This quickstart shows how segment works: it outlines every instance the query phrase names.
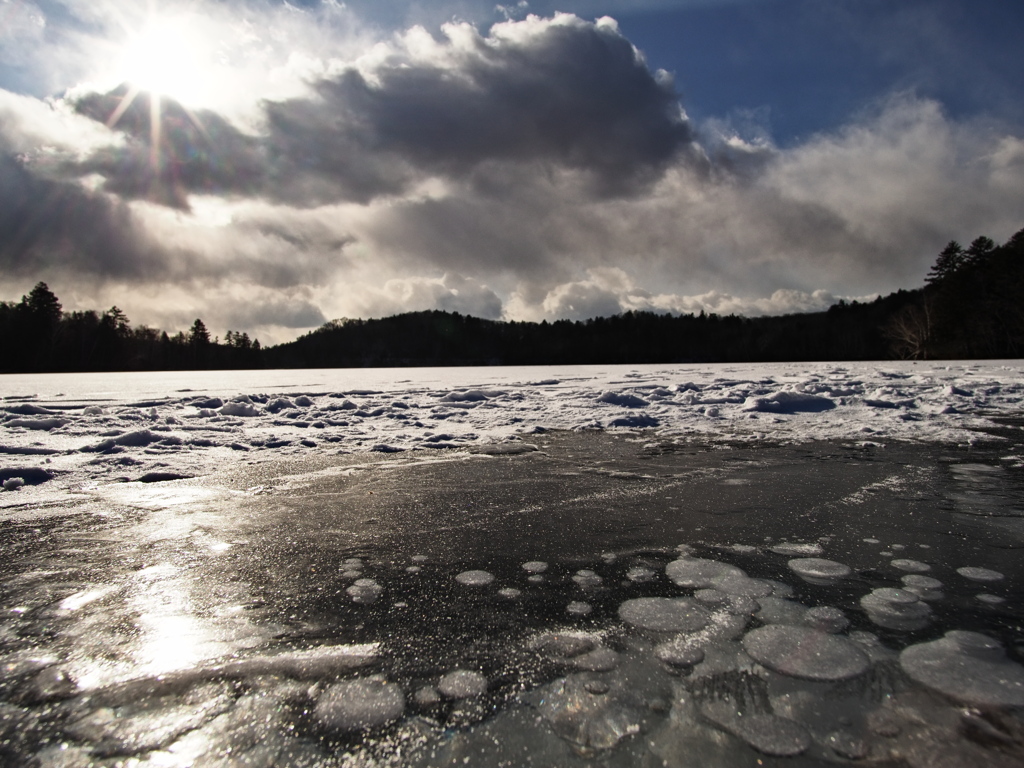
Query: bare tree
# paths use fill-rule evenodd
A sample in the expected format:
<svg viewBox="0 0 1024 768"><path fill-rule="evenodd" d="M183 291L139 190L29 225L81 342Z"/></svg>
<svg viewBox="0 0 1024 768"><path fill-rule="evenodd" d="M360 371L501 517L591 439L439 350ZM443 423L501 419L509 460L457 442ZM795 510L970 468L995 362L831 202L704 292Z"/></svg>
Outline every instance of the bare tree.
<svg viewBox="0 0 1024 768"><path fill-rule="evenodd" d="M895 314L883 330L883 334L890 342L890 347L894 355L900 359L926 360L932 333L932 320L929 302L925 301L923 305L907 305Z"/></svg>

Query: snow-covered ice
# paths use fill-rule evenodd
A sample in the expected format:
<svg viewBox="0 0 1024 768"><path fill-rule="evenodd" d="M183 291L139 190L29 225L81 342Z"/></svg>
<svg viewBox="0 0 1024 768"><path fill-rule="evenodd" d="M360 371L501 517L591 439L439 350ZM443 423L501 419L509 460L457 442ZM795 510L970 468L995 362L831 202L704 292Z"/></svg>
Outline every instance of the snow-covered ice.
<svg viewBox="0 0 1024 768"><path fill-rule="evenodd" d="M154 468L187 478L232 461L258 461L317 452L399 451L479 448L529 442L531 433L555 429L649 429L664 437L755 442L833 439L881 444L893 440L967 442L975 438L972 428L993 424L991 418L1018 412L1024 392L1024 367L1019 361L973 362L939 363L825 363L608 366L193 372L94 374L8 375L0 378L0 453L15 463L31 459L65 480L78 483L120 477L135 481Z"/></svg>
<svg viewBox="0 0 1024 768"><path fill-rule="evenodd" d="M467 765L736 765L789 756L812 763L931 764L1012 766L1024 752L1020 571L1014 558L1024 539L1017 480L1024 458L1002 423L1020 417L1024 365L1016 362L888 363L241 372L4 377L0 380L0 506L6 533L0 639L0 756L52 765L190 764L442 766Z"/></svg>

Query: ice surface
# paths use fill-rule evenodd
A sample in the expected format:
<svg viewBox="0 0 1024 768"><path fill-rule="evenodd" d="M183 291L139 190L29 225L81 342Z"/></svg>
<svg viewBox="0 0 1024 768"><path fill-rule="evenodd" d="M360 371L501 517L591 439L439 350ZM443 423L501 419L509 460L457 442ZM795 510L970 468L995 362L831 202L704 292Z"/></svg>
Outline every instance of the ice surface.
<svg viewBox="0 0 1024 768"><path fill-rule="evenodd" d="M117 375L71 374L3 377L1 395L20 399L2 406L0 451L50 454L66 485L121 476L118 461L130 457L140 463L140 475L154 469L189 477L242 458L271 461L280 453L326 450L393 452L475 446L489 450L505 446L510 438L537 430L609 427L650 429L667 436L727 437L731 441L840 439L864 433L877 445L887 440L966 442L972 428L990 426L993 418L1016 412L1024 387L1024 369L1015 363L925 364L833 364L551 367L553 384L538 385L532 368L473 368L378 370L130 373ZM793 551L788 556L816 556L821 552ZM98 463L87 455L89 450L102 456ZM956 412L942 412L953 401Z"/></svg>
<svg viewBox="0 0 1024 768"><path fill-rule="evenodd" d="M987 482L1022 465L1018 447L1006 445L1002 469L959 460L935 465L965 489L947 500L967 519L949 540L923 538L877 516L858 527L859 512L877 496L901 494L906 472L856 493L807 502L795 472L792 498L768 499L773 488L726 484L755 474L752 461L706 471L713 491L767 499L711 521L706 500L679 492L692 475L664 474L651 459L667 452L834 440L829 449L885 465L885 446L906 440L932 444L943 462L988 429L1001 440L996 419L1017 414L1024 385L1021 363L1003 363L589 367L552 370L496 369L129 374L116 377L4 377L6 402L0 415L0 452L14 457L0 480L25 479L19 492L0 497L10 514L60 515L73 503L97 514L63 538L39 529L69 553L60 570L38 563L4 576L14 598L0 616L5 694L0 702L0 761L25 738L40 738L40 764L97 764L406 765L502 764L497 761L406 759L421 744L482 745L494 730L525 750L503 764L732 765L805 750L807 763L845 758L920 768L947 754L951 765L989 765L972 749L1017 756L1016 714L962 708L1016 706L1019 647L1005 654L967 637L920 643L958 625L1008 627L1004 640L1012 643L1021 601L1011 554L952 549L989 522L1008 540L1018 535L1018 517L987 515ZM493 557L461 552L490 536L484 520L494 499L467 492L452 528L393 525L399 509L377 502L407 467L429 468L443 462L485 464L517 480L527 462L550 463L557 488L582 480L599 488L585 503L613 509L627 536L586 551L590 519L581 517L559 537L535 527L529 546ZM353 499L308 542L292 539L287 517L308 490L338 479L326 470L334 453L349 453L340 482ZM607 428L651 430L640 435L617 431L613 439L639 457L625 472L594 455L554 461L550 431ZM785 561L820 559L826 552L858 570L833 590L803 583ZM120 582L93 568L113 529L140 542ZM274 575L256 569L259 525L275 529L284 551ZM177 591L167 573L226 574L203 605L204 584ZM513 519L558 523L565 499L554 494L537 518L525 504ZM815 516L830 504L850 509L850 527L830 531ZM253 476L220 496L207 496L206 475ZM988 568L949 569L959 562L999 567L1008 576L984 595L973 581L1003 577ZM462 689L443 681L461 669L486 673ZM250 506L241 525L225 523L225 510ZM433 490L427 482L401 488L419 500ZM921 553L931 541L932 562L913 561L900 551ZM848 629L866 626L860 603L882 637ZM300 481L287 474L291 460L312 472ZM171 671L138 671L156 657ZM986 683L979 662L999 673ZM153 581L148 593L124 586ZM335 511L331 489L319 500ZM412 504L410 516L436 509ZM251 581L256 595L237 595Z"/></svg>
<svg viewBox="0 0 1024 768"><path fill-rule="evenodd" d="M806 728L791 719L771 714L760 714L744 715L738 714L732 706L715 703L703 707L700 714L724 730L738 737L759 752L770 756L791 757L801 754L807 750L811 743L811 738Z"/></svg>

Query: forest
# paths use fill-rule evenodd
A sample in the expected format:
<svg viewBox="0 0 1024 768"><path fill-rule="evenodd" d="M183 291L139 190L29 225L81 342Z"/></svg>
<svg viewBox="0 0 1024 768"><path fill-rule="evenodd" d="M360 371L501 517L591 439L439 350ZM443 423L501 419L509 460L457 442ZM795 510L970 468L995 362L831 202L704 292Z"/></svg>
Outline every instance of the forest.
<svg viewBox="0 0 1024 768"><path fill-rule="evenodd" d="M243 332L228 331L223 340L211 337L204 322L197 318L188 332L170 334L144 326L133 328L121 309L64 312L57 296L42 281L18 302L0 302L0 343L5 351L0 372L29 372L483 365L822 361L839 360L1019 358L1024 350L1024 228L1001 245L982 235L965 247L953 240L939 253L921 288L896 292L869 302L839 302L823 312L749 318L702 313L682 315L634 312L583 321L528 322L496 321L439 311L411 312L381 319L337 319L290 342L266 348Z"/></svg>

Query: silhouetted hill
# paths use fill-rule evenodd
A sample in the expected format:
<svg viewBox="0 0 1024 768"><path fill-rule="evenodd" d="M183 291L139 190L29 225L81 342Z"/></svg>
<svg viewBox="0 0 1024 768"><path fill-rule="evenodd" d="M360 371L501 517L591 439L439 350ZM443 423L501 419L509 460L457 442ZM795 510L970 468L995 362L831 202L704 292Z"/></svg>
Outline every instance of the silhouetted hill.
<svg viewBox="0 0 1024 768"><path fill-rule="evenodd" d="M881 359L889 356L889 342L882 330L886 321L898 309L914 301L919 291L902 291L869 303L839 303L825 312L756 318L699 314L676 316L646 312L630 312L608 318L535 323L493 321L439 311L413 312L376 320L336 320L294 341L265 350L264 361L270 367L358 367L478 365L657 363Z"/></svg>
<svg viewBox="0 0 1024 768"><path fill-rule="evenodd" d="M494 321L439 311L411 312L381 319L333 321L289 343L265 349L245 333L228 332L224 341L211 337L202 320L197 318L189 332L173 335L143 326L132 328L122 310L63 312L58 298L41 282L19 302L0 302L0 371L11 372L330 367L374 367L483 365L829 361L899 358L1017 358L1024 352L1024 233L1023 229L1001 246L986 237L978 237L965 249L952 240L939 255L923 288L900 291L867 303L840 302L823 312L752 318L700 314L677 316L637 311L584 321L528 322Z"/></svg>

